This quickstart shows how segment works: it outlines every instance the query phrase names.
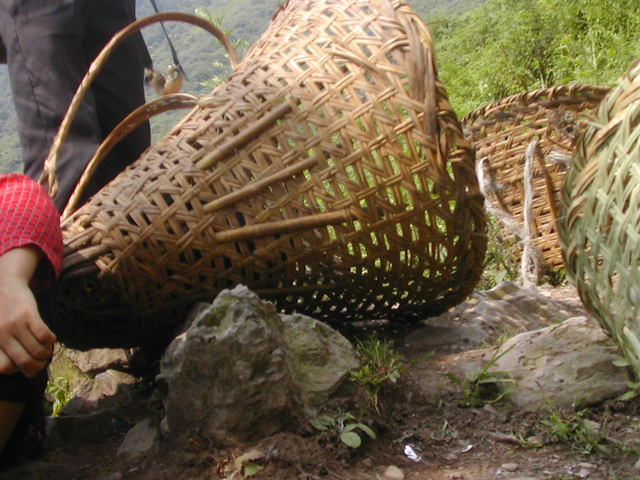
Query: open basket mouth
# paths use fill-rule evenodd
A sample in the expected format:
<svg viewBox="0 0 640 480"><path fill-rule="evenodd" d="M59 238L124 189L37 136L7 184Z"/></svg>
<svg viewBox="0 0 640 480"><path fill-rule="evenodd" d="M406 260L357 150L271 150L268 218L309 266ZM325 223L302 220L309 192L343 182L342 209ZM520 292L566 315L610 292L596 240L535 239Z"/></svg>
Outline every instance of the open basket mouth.
<svg viewBox="0 0 640 480"><path fill-rule="evenodd" d="M563 266L562 252L559 243L557 221L559 212L561 188L570 165L574 148L581 133L610 88L585 84L570 84L540 89L509 96L474 111L461 120L466 137L476 149L476 160L489 212L501 219L506 216L514 222L515 228L506 222L500 222L506 237L514 237L521 241L526 226L546 267L554 268ZM532 190L530 224L525 226L526 205L525 194L527 186ZM526 168L527 150L535 146L529 176Z"/></svg>
<svg viewBox="0 0 640 480"><path fill-rule="evenodd" d="M467 297L480 277L487 238L482 199L475 176L473 152L439 82L428 28L407 3L386 1L297 1L289 1L277 13L268 29L226 81L202 99L177 126L81 208L66 219L63 226L67 250L61 282L62 295L69 299L70 311L84 312L77 322L91 322L92 310L120 312L111 320L128 323L128 338L111 337L110 344L145 340L182 322L185 310L195 301L213 298L220 290L242 283L284 309L298 311L335 324L382 318L404 322L438 313ZM102 342L99 327L75 341L94 345Z"/></svg>

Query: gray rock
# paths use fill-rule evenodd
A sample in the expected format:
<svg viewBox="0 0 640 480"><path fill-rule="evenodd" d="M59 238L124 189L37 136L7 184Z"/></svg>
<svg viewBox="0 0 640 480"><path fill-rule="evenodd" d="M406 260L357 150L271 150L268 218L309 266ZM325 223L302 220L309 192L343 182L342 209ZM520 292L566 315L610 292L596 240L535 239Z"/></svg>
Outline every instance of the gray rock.
<svg viewBox="0 0 640 480"><path fill-rule="evenodd" d="M405 476L403 472L398 467L391 465L393 466L388 466L385 471L383 476L384 480L404 480Z"/></svg>
<svg viewBox="0 0 640 480"><path fill-rule="evenodd" d="M82 351L67 349L65 353L69 359L71 359L83 373L96 373L103 372L107 370L117 370L122 369L128 365L131 359L131 351L124 349L113 349L104 348L100 349L94 349L86 351Z"/></svg>
<svg viewBox="0 0 640 480"><path fill-rule="evenodd" d="M116 472L112 474L111 474L103 480L120 480L124 478L121 472Z"/></svg>
<svg viewBox="0 0 640 480"><path fill-rule="evenodd" d="M158 429L150 419L143 419L127 432L123 441L117 451L117 456L123 456L136 457L153 451L157 444L159 433Z"/></svg>
<svg viewBox="0 0 640 480"><path fill-rule="evenodd" d="M483 344L494 342L498 337L542 328L579 315L584 315L584 308L571 302L555 300L545 295L541 289L524 289L512 282L504 282L489 291L476 291L465 301L441 315L428 320L423 328L413 332L405 340L406 347L413 350L422 351L436 349L453 351L462 351L477 347Z"/></svg>
<svg viewBox="0 0 640 480"><path fill-rule="evenodd" d="M56 344L53 357L49 367L50 382L57 383L59 387L67 391L73 392L74 390L92 379L92 375L83 372L69 355L71 350L59 344Z"/></svg>
<svg viewBox="0 0 640 480"><path fill-rule="evenodd" d="M352 346L347 339L326 324L303 315L296 314L282 316L283 328L283 338L287 346L291 365L295 371L297 380L302 389L303 400L308 407L318 407L324 404L348 376L350 371L359 367L360 363Z"/></svg>
<svg viewBox="0 0 640 480"><path fill-rule="evenodd" d="M618 356L617 350L612 346L609 338L596 324L585 317L576 317L550 327L518 335L506 341L500 348L500 357L492 370L507 372L515 381L515 385L509 397L524 410L531 411L544 406L545 402L560 408L571 408L577 401L582 405L590 405L621 394L627 390L628 377L624 369L613 366L613 362Z"/></svg>
<svg viewBox="0 0 640 480"><path fill-rule="evenodd" d="M220 445L239 445L292 427L304 412L302 395L283 335L283 323L272 304L262 301L244 286L239 286L230 291L226 289L217 297L210 308L197 318L185 333L175 338L161 360L160 374L157 379L165 410L163 428L170 437L188 434L197 434Z"/></svg>
<svg viewBox="0 0 640 480"><path fill-rule="evenodd" d="M125 373L113 370L108 370L97 375L74 390L72 400L64 407L63 412L66 415L81 415L91 413L103 409L114 408L131 402L133 398L133 386L139 381L134 377Z"/></svg>

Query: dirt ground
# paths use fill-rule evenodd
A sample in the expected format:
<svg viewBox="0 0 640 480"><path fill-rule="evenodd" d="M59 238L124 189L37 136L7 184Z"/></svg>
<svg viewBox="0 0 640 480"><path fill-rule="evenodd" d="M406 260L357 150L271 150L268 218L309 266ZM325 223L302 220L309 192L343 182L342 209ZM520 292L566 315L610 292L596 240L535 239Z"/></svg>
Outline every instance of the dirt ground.
<svg viewBox="0 0 640 480"><path fill-rule="evenodd" d="M413 366L418 361L423 369L447 352L435 350L426 357L424 352L405 352L409 368L396 389L387 394L380 402L380 415L367 418L366 423L377 431L377 440L367 440L358 448L349 448L337 438L337 434L310 429L297 433L282 433L241 449L219 450L194 439L186 439L181 443L162 446L159 451L141 458L131 459L119 457L116 452L126 432L146 404L141 403L128 410L87 419L68 428L63 440L52 440L43 456L0 476L9 479L182 480L244 479L307 480L325 479L346 480L406 479L415 480L565 480L585 478L592 480L630 480L640 478L640 468L636 467L640 454L640 398L627 401L611 400L576 413L541 412L521 414L508 401L468 406L460 389L450 389L432 398L425 398L415 387ZM578 303L572 289L553 289L546 292L549 296ZM590 426L597 425L599 434L585 435ZM262 468L254 475L247 467Z"/></svg>

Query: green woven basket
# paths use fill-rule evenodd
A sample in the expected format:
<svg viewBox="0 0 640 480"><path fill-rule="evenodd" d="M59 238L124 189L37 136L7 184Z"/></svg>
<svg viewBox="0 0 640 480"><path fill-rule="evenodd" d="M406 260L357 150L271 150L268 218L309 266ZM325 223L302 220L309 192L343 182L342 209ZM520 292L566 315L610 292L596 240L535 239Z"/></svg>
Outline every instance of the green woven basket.
<svg viewBox="0 0 640 480"><path fill-rule="evenodd" d="M587 128L574 153L574 167L567 176L563 194L563 213L560 223L560 233L563 252L568 272L575 282L584 304L616 341L638 377L640 377L640 208L640 114L640 64L635 64L619 82L618 86L600 104L595 121Z"/></svg>

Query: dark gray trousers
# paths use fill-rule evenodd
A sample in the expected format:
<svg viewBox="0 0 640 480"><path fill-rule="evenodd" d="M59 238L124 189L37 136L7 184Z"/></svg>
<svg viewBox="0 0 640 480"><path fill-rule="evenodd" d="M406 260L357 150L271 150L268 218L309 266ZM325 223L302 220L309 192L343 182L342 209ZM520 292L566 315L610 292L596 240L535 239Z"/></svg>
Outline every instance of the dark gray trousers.
<svg viewBox="0 0 640 480"><path fill-rule="evenodd" d="M69 104L92 61L114 34L135 19L135 0L0 0L0 36L4 44L23 155L24 172L37 181L43 172L43 164ZM152 63L140 33L129 38L115 51L92 86L76 117L59 157L57 172L59 192L54 202L61 211L64 207L86 165L101 142L124 117L144 102L143 69ZM45 369L36 379L28 379L21 374L0 376L0 400L27 404L23 419L0 456L0 470L4 460L10 460L42 398L47 378ZM145 124L120 142L104 160L92 178L85 199L106 184L144 151L150 143L149 125ZM41 308L45 321L50 313Z"/></svg>
<svg viewBox="0 0 640 480"><path fill-rule="evenodd" d="M24 173L36 180L42 175L44 162L69 104L90 64L113 35L135 19L135 0L0 0L0 35L5 46L12 92L18 118L18 126L23 155ZM57 171L59 190L55 202L59 209L63 209L86 165L103 139L124 117L144 102L143 69L152 63L140 33L128 38L113 54L97 78L76 117L59 157ZM149 127L147 123L132 133L116 146L102 162L92 179L83 200L100 189L140 155L148 147L150 140Z"/></svg>

